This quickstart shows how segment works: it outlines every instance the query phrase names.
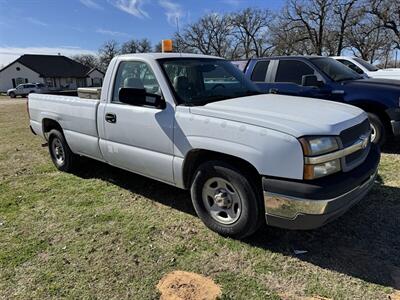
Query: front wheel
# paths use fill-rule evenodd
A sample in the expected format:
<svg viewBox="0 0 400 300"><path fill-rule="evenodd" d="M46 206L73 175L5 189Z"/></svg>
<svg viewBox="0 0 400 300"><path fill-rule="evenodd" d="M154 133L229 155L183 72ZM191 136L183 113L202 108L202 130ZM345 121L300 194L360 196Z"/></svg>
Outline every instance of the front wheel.
<svg viewBox="0 0 400 300"><path fill-rule="evenodd" d="M16 94L13 92L12 92L8 95L12 98L16 98Z"/></svg>
<svg viewBox="0 0 400 300"><path fill-rule="evenodd" d="M218 161L212 161L202 164L197 170L191 188L191 195L194 207L197 214L207 227L221 235L239 239L246 237L254 233L260 226L264 219L264 209L261 194L252 183L248 181L248 178L235 168L226 163Z"/></svg>
<svg viewBox="0 0 400 300"><path fill-rule="evenodd" d="M54 129L50 131L48 145L51 158L54 164L59 171L69 172L73 170L76 164L77 156L72 152L67 143L63 135L60 131Z"/></svg>
<svg viewBox="0 0 400 300"><path fill-rule="evenodd" d="M368 113L368 117L370 122L371 128L371 142L377 144L381 146L385 143L386 139L386 130L384 125L378 116L372 113Z"/></svg>

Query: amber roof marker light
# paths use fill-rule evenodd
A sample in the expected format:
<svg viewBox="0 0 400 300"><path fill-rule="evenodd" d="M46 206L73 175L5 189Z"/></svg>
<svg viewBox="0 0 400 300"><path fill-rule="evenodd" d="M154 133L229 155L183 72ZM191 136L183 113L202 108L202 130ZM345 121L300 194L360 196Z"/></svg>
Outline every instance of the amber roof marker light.
<svg viewBox="0 0 400 300"><path fill-rule="evenodd" d="M162 40L162 52L165 53L172 52L173 50L173 43L171 39L165 39L167 40Z"/></svg>

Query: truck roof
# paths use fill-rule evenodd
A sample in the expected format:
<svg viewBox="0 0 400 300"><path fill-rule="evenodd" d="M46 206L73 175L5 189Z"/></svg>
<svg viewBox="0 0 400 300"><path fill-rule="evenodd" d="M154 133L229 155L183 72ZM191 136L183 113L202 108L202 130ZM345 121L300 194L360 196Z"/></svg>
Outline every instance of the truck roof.
<svg viewBox="0 0 400 300"><path fill-rule="evenodd" d="M145 57L154 59L171 58L182 58L180 57L187 58L208 58L219 59L223 59L223 58L215 56L201 54L181 53L136 53L132 54L128 54L120 55L120 57L133 57L131 58L140 57Z"/></svg>
<svg viewBox="0 0 400 300"><path fill-rule="evenodd" d="M296 55L290 56L290 55L288 56L273 56L257 58L251 58L248 60L257 60L274 59L284 59L288 58L301 59L308 59L313 58L324 57L326 56L310 55Z"/></svg>

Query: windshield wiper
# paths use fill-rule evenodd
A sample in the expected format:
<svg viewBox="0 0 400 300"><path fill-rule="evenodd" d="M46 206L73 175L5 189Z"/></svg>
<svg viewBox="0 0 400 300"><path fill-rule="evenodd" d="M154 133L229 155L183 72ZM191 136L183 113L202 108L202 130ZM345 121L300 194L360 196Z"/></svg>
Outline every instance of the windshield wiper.
<svg viewBox="0 0 400 300"><path fill-rule="evenodd" d="M263 94L262 92L254 90L248 90L244 93L246 93L246 96L260 95Z"/></svg>
<svg viewBox="0 0 400 300"><path fill-rule="evenodd" d="M351 77L345 77L347 78L342 78L335 81L337 82L341 82L351 80L361 79L363 77L355 77L357 78Z"/></svg>
<svg viewBox="0 0 400 300"><path fill-rule="evenodd" d="M205 102L209 103L219 101L225 100L233 97L225 95L214 95L210 97L207 97Z"/></svg>
<svg viewBox="0 0 400 300"><path fill-rule="evenodd" d="M233 98L232 97L225 95L215 95L199 99L196 102L196 99L192 99L192 101L188 103L186 103L186 105L191 106L200 106L205 105L209 103L225 100L231 98Z"/></svg>

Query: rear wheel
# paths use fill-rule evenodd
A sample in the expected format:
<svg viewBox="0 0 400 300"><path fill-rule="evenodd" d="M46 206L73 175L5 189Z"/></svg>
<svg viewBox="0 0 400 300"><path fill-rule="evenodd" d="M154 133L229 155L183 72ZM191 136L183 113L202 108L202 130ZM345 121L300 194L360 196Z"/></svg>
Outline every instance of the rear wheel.
<svg viewBox="0 0 400 300"><path fill-rule="evenodd" d="M54 129L49 132L49 140L48 144L50 155L54 164L58 170L62 171L69 172L73 170L76 164L77 156L72 152L67 143L63 135L60 131Z"/></svg>
<svg viewBox="0 0 400 300"><path fill-rule="evenodd" d="M264 209L262 201L261 194L243 174L235 168L228 164L220 161L213 161L202 164L197 170L191 188L191 193L193 204L197 214L207 227L224 236L240 239L248 236L254 233L260 226L264 219Z"/></svg>
<svg viewBox="0 0 400 300"><path fill-rule="evenodd" d="M368 117L371 125L371 142L382 146L385 143L386 139L386 130L384 125L378 116L372 113L368 113Z"/></svg>

